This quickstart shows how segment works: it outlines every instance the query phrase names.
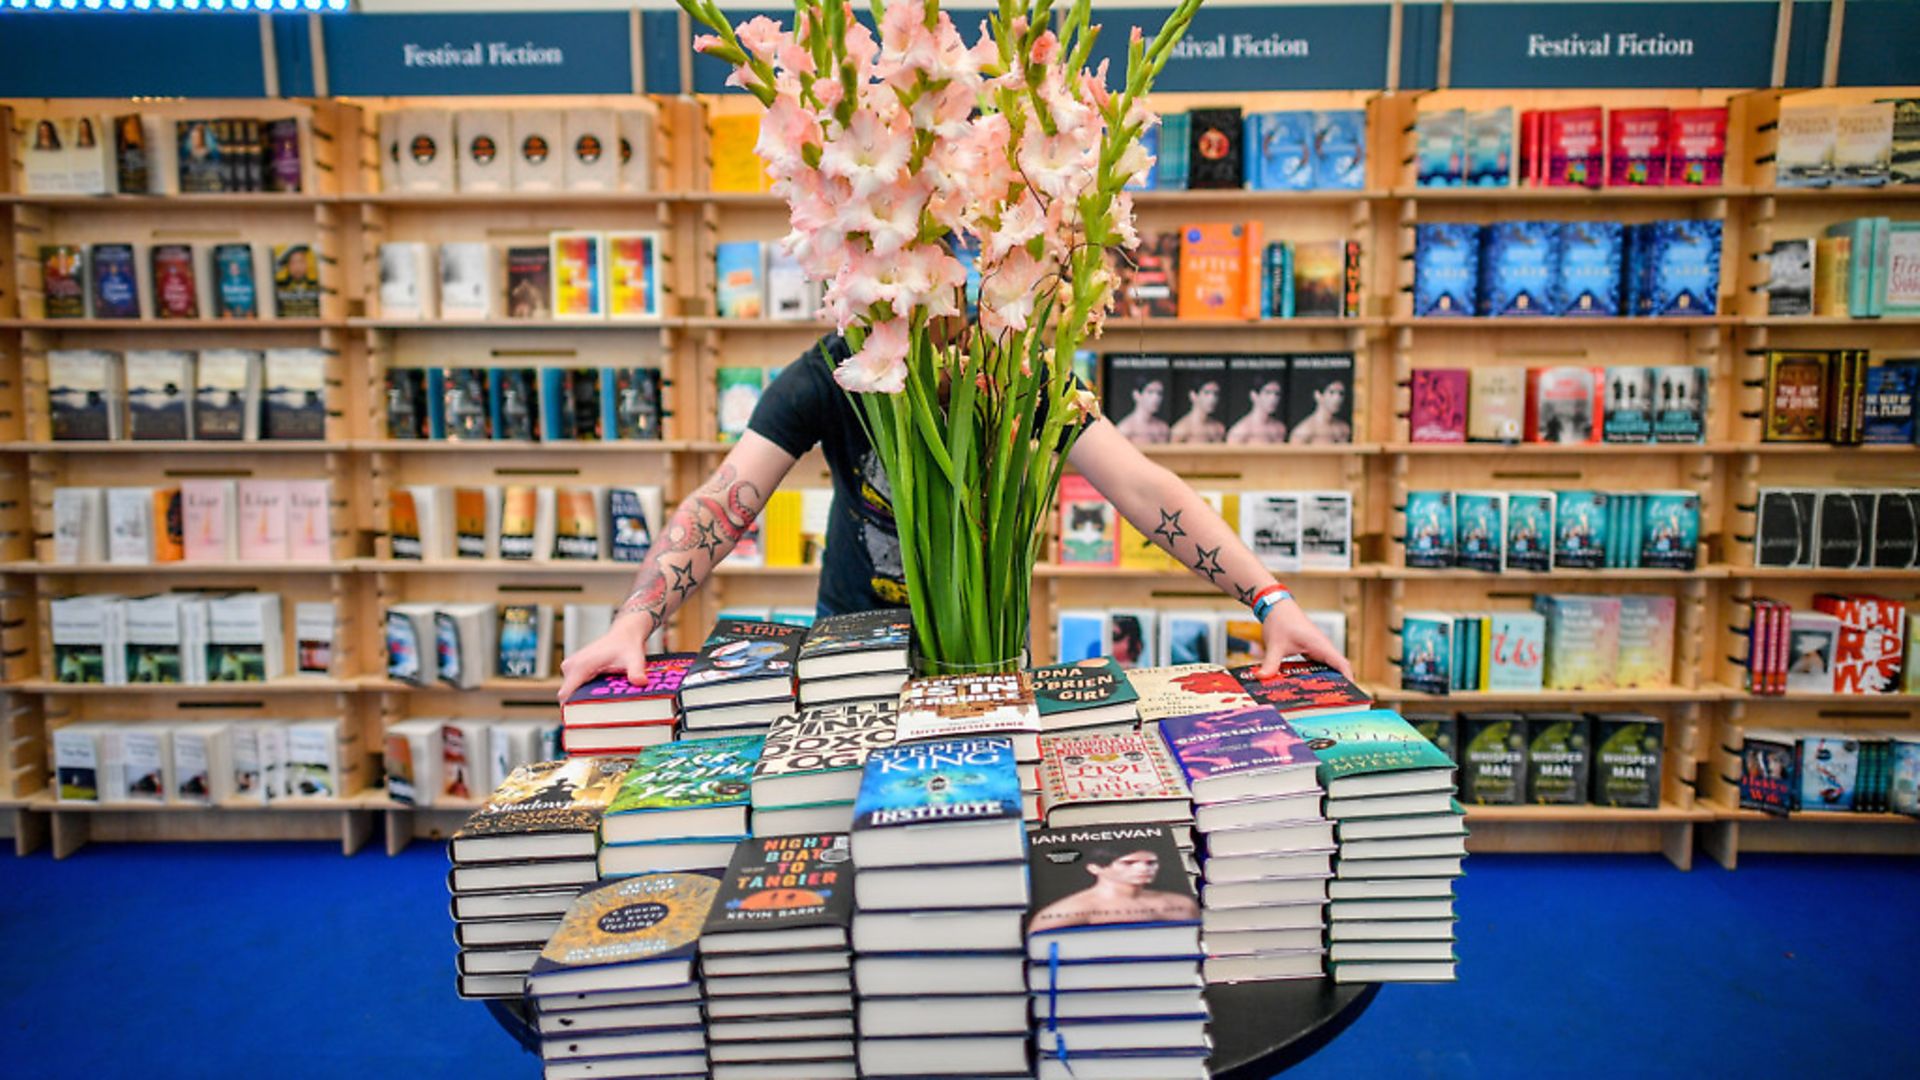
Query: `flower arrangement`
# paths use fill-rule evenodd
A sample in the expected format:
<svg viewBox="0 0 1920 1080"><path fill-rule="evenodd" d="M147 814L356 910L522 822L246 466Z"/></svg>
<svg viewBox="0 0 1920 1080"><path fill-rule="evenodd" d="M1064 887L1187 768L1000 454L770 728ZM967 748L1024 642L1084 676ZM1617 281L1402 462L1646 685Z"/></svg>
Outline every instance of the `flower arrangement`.
<svg viewBox="0 0 1920 1080"><path fill-rule="evenodd" d="M1157 121L1144 98L1198 8L1200 0L1180 0L1151 41L1133 31L1123 86L1109 89L1107 63L1086 67L1101 28L1091 23L1089 0L1057 15L1048 0L1002 0L970 47L936 0L874 0L870 29L844 0L796 3L791 31L762 15L733 28L713 0L678 0L692 18L714 32L696 39L695 47L734 66L729 83L750 91L767 107L756 149L790 210L791 231L782 242L812 278L825 282L824 308L852 350L834 376L858 401L867 432L889 477L919 655L939 666L989 671L1015 664L1027 640L1031 575L1068 451L1098 402L1070 373L1074 350L1097 336L1114 299L1107 250L1137 246L1127 182L1154 165L1140 138ZM978 276L978 303L968 303L969 257Z"/></svg>

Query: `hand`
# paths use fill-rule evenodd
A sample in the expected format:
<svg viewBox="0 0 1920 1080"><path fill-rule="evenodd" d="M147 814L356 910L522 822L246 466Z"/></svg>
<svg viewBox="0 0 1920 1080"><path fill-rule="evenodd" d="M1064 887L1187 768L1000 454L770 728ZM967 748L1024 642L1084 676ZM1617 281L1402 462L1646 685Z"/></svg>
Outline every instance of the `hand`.
<svg viewBox="0 0 1920 1080"><path fill-rule="evenodd" d="M1260 676L1274 675L1283 658L1298 654L1328 664L1350 680L1354 677L1351 663L1310 620L1294 599L1279 601L1268 614L1263 626L1265 657L1259 668Z"/></svg>
<svg viewBox="0 0 1920 1080"><path fill-rule="evenodd" d="M602 673L623 671L630 682L637 682L643 677L646 667L646 644L652 630L650 617L644 610L621 613L606 633L562 661L561 670L563 678L557 699L563 704L574 691Z"/></svg>

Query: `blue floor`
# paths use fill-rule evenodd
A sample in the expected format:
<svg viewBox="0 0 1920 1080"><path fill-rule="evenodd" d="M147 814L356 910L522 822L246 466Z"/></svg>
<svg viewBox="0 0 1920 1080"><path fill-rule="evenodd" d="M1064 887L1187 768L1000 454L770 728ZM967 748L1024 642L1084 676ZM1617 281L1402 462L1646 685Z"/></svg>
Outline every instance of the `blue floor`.
<svg viewBox="0 0 1920 1080"><path fill-rule="evenodd" d="M1351 1029L1290 1077L1383 1077L1920 1075L1920 1042L1898 1036L1912 1017L1911 985L1920 963L1920 861L1748 856L1736 874L1707 865L1683 875L1655 856L1565 857L1474 856L1460 892L1462 978L1455 986L1389 986ZM9 1075L184 1077L537 1077L537 1068L495 1027L482 1006L455 998L442 850L422 842L397 859L370 850L348 860L322 844L91 846L60 864L45 855L0 861L0 1036Z"/></svg>

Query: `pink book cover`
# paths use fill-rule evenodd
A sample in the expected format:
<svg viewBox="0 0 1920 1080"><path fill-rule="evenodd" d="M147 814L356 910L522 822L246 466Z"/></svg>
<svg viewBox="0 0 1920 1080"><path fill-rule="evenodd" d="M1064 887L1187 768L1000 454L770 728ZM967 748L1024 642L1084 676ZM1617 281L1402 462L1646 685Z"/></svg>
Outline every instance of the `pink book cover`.
<svg viewBox="0 0 1920 1080"><path fill-rule="evenodd" d="M285 481L246 480L239 482L239 559L249 562L285 562L288 557L288 501Z"/></svg>
<svg viewBox="0 0 1920 1080"><path fill-rule="evenodd" d="M330 486L326 480L297 480L286 482L286 557L289 561L308 562L326 562L332 559L330 508Z"/></svg>
<svg viewBox="0 0 1920 1080"><path fill-rule="evenodd" d="M1543 139L1547 165L1546 186L1601 187L1604 169L1604 111L1597 107L1551 111L1546 115Z"/></svg>
<svg viewBox="0 0 1920 1080"><path fill-rule="evenodd" d="M1466 369L1440 368L1436 369L1417 369L1412 372L1409 423L1411 441L1417 443L1461 443L1466 441L1466 421L1468 392L1468 374Z"/></svg>
<svg viewBox="0 0 1920 1080"><path fill-rule="evenodd" d="M1608 114L1608 186L1665 186L1667 174L1669 111L1663 108L1617 109Z"/></svg>
<svg viewBox="0 0 1920 1080"><path fill-rule="evenodd" d="M1722 185L1726 147L1727 112L1725 108L1674 109L1671 114L1668 144L1668 184L1676 186L1717 186Z"/></svg>
<svg viewBox="0 0 1920 1080"><path fill-rule="evenodd" d="M233 481L205 480L184 480L182 484L184 562L226 562L229 558L227 527L229 500L233 498Z"/></svg>

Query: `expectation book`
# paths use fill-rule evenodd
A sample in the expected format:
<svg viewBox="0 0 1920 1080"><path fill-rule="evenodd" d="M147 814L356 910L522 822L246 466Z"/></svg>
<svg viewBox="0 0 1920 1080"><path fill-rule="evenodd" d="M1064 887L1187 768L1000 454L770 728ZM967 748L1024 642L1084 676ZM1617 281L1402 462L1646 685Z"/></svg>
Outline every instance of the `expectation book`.
<svg viewBox="0 0 1920 1080"><path fill-rule="evenodd" d="M1186 779L1196 802L1209 803L1307 790L1309 786L1282 778L1284 773L1311 773L1320 761L1294 727L1269 706L1254 707L1167 719L1160 724L1160 735Z"/></svg>

